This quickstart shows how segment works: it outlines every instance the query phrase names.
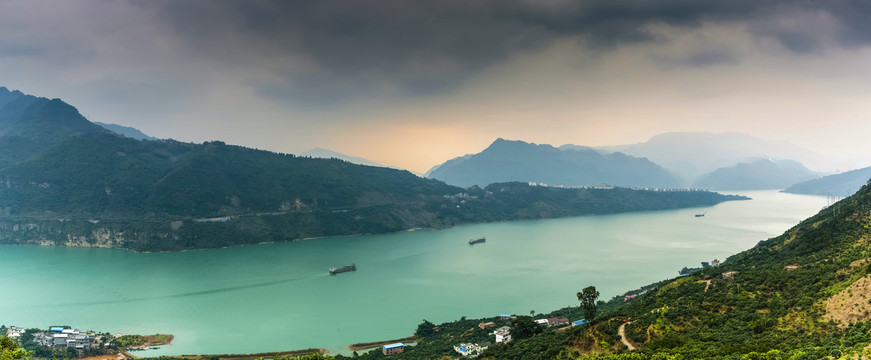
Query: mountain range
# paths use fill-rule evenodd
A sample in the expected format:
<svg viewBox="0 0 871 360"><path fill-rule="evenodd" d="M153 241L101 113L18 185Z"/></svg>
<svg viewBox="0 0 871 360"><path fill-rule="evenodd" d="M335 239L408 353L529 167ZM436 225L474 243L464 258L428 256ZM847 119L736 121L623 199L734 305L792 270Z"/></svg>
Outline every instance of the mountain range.
<svg viewBox="0 0 871 360"><path fill-rule="evenodd" d="M219 141L194 144L168 140L142 141L116 134L88 121L73 107L60 100L40 98L2 88L0 96L0 176L0 243L115 247L143 251L174 250L300 239L307 237L389 232L421 227L438 228L462 223L544 218L712 205L722 201L743 199L709 192L658 192L621 189L561 189L517 183L503 183L465 189L396 169L354 164L344 160L301 157L229 145Z"/></svg>
<svg viewBox="0 0 871 360"><path fill-rule="evenodd" d="M596 149L611 152L620 152L634 156L645 157L662 166L689 183L697 181L704 175L721 168L734 166L739 163L748 163L760 158L784 160L789 159L805 164L818 171L832 171L845 166L830 157L804 149L784 141L773 141L738 133L674 132L657 135L642 143L613 146L603 146Z"/></svg>
<svg viewBox="0 0 871 360"><path fill-rule="evenodd" d="M483 186L492 183L512 181L543 183L551 185L578 186L591 186L605 184L617 186L667 188L674 188L680 186L680 181L660 166L644 158L639 158L619 153L604 154L589 148L578 147L570 148L558 148L545 144L537 144L499 138L480 153L455 158L433 168L427 173L427 177L444 181L449 184L466 187L474 185Z"/></svg>

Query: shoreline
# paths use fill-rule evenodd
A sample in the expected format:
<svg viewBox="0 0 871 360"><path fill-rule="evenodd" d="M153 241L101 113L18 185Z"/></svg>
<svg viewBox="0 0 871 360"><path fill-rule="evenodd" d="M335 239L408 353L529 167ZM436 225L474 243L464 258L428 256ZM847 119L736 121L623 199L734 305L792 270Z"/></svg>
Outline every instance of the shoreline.
<svg viewBox="0 0 871 360"><path fill-rule="evenodd" d="M245 354L216 354L184 355L170 356L174 358L181 358L193 360L197 360L205 357L222 360L251 360L259 358L269 359L286 356L290 357L310 355L318 353L319 354L325 354L330 352L323 348L310 348L308 349L272 352Z"/></svg>
<svg viewBox="0 0 871 360"><path fill-rule="evenodd" d="M354 351L370 349L379 347L379 346L396 343L414 343L418 342L419 338L415 335L412 336L398 339L373 342L357 343L349 345L347 349Z"/></svg>

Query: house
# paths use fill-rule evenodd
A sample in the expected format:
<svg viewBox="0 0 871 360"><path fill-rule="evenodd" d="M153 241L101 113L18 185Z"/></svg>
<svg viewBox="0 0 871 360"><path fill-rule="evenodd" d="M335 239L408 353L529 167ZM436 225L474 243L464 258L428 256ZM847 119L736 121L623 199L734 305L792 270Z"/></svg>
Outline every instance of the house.
<svg viewBox="0 0 871 360"><path fill-rule="evenodd" d="M382 347L382 353L383 355L387 355L401 353L404 351L404 344L402 343L396 343L392 344L384 345Z"/></svg>
<svg viewBox="0 0 871 360"><path fill-rule="evenodd" d="M514 316L509 314L501 314L500 316L500 320L510 320L515 317Z"/></svg>
<svg viewBox="0 0 871 360"><path fill-rule="evenodd" d="M511 328L507 326L503 326L495 330L493 333L495 335L497 344L498 343L502 343L511 341L510 329Z"/></svg>
<svg viewBox="0 0 871 360"><path fill-rule="evenodd" d="M579 326L587 323L589 321L585 319L580 319L582 320L579 320L572 322L572 326Z"/></svg>
<svg viewBox="0 0 871 360"><path fill-rule="evenodd" d="M712 267L716 267L720 266L720 261L717 259L713 259L710 264Z"/></svg>
<svg viewBox="0 0 871 360"><path fill-rule="evenodd" d="M735 275L738 274L738 271L729 271L722 273L723 280L724 279L734 279Z"/></svg>
<svg viewBox="0 0 871 360"><path fill-rule="evenodd" d="M52 339L51 346L58 347L67 347L67 341L69 337L69 334L59 334L57 333L53 335Z"/></svg>
<svg viewBox="0 0 871 360"><path fill-rule="evenodd" d="M565 325L569 324L569 320L566 318L560 318L552 317L554 318L549 318L547 319L547 323L549 327L561 325Z"/></svg>
<svg viewBox="0 0 871 360"><path fill-rule="evenodd" d="M546 325L548 324L548 320L546 319L539 319L534 321L540 325Z"/></svg>
<svg viewBox="0 0 871 360"><path fill-rule="evenodd" d="M624 298L624 302L627 301L634 299L639 295L637 294L634 294L630 295L625 295Z"/></svg>
<svg viewBox="0 0 871 360"><path fill-rule="evenodd" d="M50 332L57 333L59 333L63 331L65 329L62 327L51 327L50 330Z"/></svg>
<svg viewBox="0 0 871 360"><path fill-rule="evenodd" d="M799 265L788 265L783 268L788 271L792 271L798 269L799 267Z"/></svg>
<svg viewBox="0 0 871 360"><path fill-rule="evenodd" d="M7 337L12 338L14 339L19 337L25 332L25 328L19 328L15 326L11 326L8 330L7 333Z"/></svg>
<svg viewBox="0 0 871 360"><path fill-rule="evenodd" d="M495 325L495 323L493 322L485 322L487 323L482 322L478 324L478 327L482 329L482 330L488 327L494 327Z"/></svg>
<svg viewBox="0 0 871 360"><path fill-rule="evenodd" d="M485 345L481 345L470 343L462 343L454 347L454 350L460 354L465 357L477 357L481 353L489 347Z"/></svg>

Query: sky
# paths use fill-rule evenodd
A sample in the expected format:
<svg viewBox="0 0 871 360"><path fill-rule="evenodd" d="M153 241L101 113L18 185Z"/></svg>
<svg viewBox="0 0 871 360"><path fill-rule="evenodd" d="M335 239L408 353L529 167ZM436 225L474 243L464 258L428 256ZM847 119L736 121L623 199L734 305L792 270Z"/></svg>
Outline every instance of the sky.
<svg viewBox="0 0 871 360"><path fill-rule="evenodd" d="M77 107L89 120L132 126L152 136L195 142L213 140L292 154L321 147L420 172L456 156L478 152L498 137L550 144L613 145L642 142L654 135L674 131L740 132L768 139L786 141L813 151L849 159L858 167L871 163L871 1L645 0L612 1L450 0L261 1L193 0L185 1L0 0L0 85L43 97L60 98Z"/></svg>

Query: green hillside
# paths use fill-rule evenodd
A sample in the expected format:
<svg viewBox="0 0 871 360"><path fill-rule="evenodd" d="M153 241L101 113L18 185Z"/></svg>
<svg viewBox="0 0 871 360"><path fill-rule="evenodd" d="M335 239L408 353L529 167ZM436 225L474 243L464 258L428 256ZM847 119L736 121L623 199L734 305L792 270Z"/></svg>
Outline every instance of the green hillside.
<svg viewBox="0 0 871 360"><path fill-rule="evenodd" d="M464 319L439 325L439 332L428 332L419 343L393 359L429 359L456 355L451 346L464 342L482 343L493 341L492 328L486 331L475 326L480 322L495 321L497 326L515 326L516 339L506 344L491 344L480 359L620 359L633 360L656 359L868 359L871 355L871 201L871 185L866 185L860 191L800 223L780 236L763 241L753 248L730 257L720 267L708 267L693 274L663 281L626 293L639 295L627 301L622 295L598 304L599 314L592 324L566 328L543 328L530 333L521 315L517 320L481 319ZM546 314L535 314L536 319L561 316L574 320L584 317L578 307L570 307ZM635 350L631 350L621 342L620 327ZM380 353L370 352L364 358L381 358Z"/></svg>

